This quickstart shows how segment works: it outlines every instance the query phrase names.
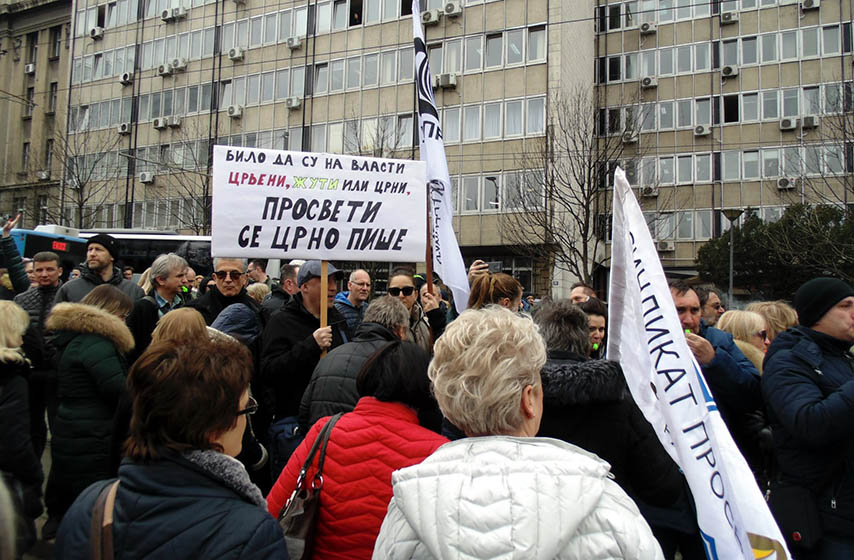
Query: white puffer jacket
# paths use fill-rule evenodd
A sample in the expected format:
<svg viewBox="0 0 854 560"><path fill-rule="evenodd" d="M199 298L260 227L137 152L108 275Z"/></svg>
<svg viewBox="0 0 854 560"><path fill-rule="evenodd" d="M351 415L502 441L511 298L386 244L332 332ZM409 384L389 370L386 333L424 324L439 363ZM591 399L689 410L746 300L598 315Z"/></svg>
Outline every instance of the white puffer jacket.
<svg viewBox="0 0 854 560"><path fill-rule="evenodd" d="M609 476L609 465L598 457L570 444L549 438L524 438L492 436L462 439L442 446L422 463L392 473L394 495L374 548L373 558L377 560L398 559L575 559L579 560L634 559L663 559L659 545L633 502Z"/></svg>

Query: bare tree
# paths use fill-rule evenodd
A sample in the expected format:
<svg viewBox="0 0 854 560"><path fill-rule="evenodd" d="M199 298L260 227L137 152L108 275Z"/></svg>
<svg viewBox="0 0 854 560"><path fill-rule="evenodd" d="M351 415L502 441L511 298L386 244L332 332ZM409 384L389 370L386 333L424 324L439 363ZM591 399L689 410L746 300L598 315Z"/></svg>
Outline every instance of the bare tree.
<svg viewBox="0 0 854 560"><path fill-rule="evenodd" d="M504 213L501 220L502 233L514 246L518 253L538 257L543 255L543 246L553 257L555 266L569 272L586 283L591 283L595 272L608 261L605 247L610 181L617 164L630 162L634 168L640 159L638 132L641 113L636 99L624 105L622 113L627 116L618 123L612 121L610 127L603 127L596 97L591 89L580 86L566 93L552 95L549 119L544 138L527 141L525 150L516 158L519 171L505 176Z"/></svg>

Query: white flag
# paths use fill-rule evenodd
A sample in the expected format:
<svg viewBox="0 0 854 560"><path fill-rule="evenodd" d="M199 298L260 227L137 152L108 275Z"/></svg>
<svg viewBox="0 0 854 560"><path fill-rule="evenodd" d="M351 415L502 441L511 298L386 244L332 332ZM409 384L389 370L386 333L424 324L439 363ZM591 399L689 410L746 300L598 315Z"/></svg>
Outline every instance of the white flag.
<svg viewBox="0 0 854 560"><path fill-rule="evenodd" d="M609 295L608 358L620 362L633 397L656 432L661 442L685 474L696 504L699 527L708 559L753 559L784 560L790 558L783 539L747 464L737 448L722 419L696 360L687 345L666 279L644 217L622 169L615 171L612 243L612 264Z"/></svg>
<svg viewBox="0 0 854 560"><path fill-rule="evenodd" d="M420 18L421 11L419 1L413 0L412 10L415 50L416 85L418 97L419 131L421 159L427 163L427 180L429 191L429 202L431 217L431 236L434 270L452 290L456 309L460 313L466 309L469 296L469 288L466 270L453 229L452 220L452 193L441 128L433 96L431 73Z"/></svg>

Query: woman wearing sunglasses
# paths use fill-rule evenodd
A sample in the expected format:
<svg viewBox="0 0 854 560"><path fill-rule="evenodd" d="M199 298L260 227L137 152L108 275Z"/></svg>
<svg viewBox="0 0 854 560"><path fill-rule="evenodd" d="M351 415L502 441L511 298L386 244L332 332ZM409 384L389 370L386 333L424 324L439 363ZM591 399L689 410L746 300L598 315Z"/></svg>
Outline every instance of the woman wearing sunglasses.
<svg viewBox="0 0 854 560"><path fill-rule="evenodd" d="M125 445L126 456L119 470L119 479L97 482L83 492L65 516L55 545L58 559L89 559L93 533L90 525L96 503L117 482L114 507L104 507L105 517L112 516L112 553L117 560L167 557L171 560L195 558L288 558L279 524L265 511L266 503L260 490L251 482L244 466L233 458L240 453L247 417L258 408L248 391L253 364L248 350L236 341L218 339L181 345L166 342L153 344L135 363L128 378L128 389L134 405L129 436Z"/></svg>
<svg viewBox="0 0 854 560"><path fill-rule="evenodd" d="M766 323L764 318L756 312L736 310L731 310L724 313L717 322L716 327L732 335L735 343L742 352L754 365L761 374L764 357L770 342Z"/></svg>
<svg viewBox="0 0 854 560"><path fill-rule="evenodd" d="M446 323L446 316L439 306L439 300L435 294L424 293L421 303L417 301L418 295L413 274L409 269L399 268L393 271L389 280L387 294L393 297L398 297L410 313L410 339L426 351L432 352L432 343L444 330Z"/></svg>

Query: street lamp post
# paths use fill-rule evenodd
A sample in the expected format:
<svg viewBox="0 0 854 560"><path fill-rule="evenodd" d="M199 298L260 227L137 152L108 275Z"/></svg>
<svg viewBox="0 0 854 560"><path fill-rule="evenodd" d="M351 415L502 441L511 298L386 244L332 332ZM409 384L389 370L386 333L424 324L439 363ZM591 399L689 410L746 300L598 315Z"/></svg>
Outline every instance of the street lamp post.
<svg viewBox="0 0 854 560"><path fill-rule="evenodd" d="M734 223L743 213L743 209L733 208L725 209L723 211L724 216L729 220L730 224L729 232L730 236L729 245L729 276L728 299L728 308L732 308L733 304L733 275L734 261L733 257L734 237L733 233Z"/></svg>

